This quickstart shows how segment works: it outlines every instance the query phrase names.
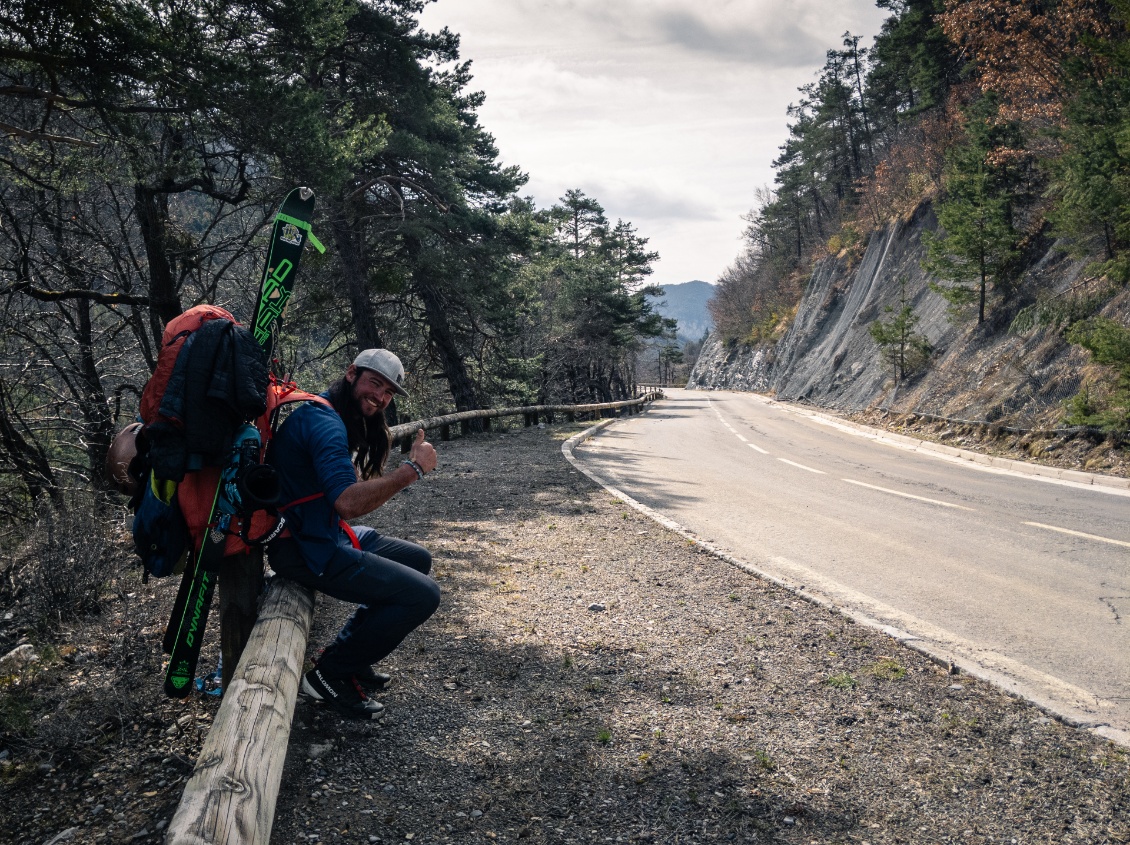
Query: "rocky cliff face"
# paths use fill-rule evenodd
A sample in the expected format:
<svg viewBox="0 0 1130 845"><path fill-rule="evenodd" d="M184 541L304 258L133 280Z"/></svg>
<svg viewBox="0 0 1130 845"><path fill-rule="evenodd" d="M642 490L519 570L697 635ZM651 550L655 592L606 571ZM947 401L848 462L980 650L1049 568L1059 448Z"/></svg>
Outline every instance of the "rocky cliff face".
<svg viewBox="0 0 1130 845"><path fill-rule="evenodd" d="M980 327L967 315L953 322L948 315L949 303L928 287L929 279L920 266L925 253L920 236L937 225L930 206L924 205L912 220L893 223L871 235L862 257L854 262L847 256L825 258L816 265L792 326L776 345L727 347L713 335L704 347L688 383L690 388L751 390L841 410L883 409L1029 426L1053 426L1062 415L1063 401L1077 392L1088 355L1064 343L1057 332L1043 329L1024 336L1008 335L1007 327L1019 306L1033 299L1037 290L1063 292L1077 281L1085 264L1053 246L1033 264L1011 309L999 309ZM935 350L928 370L898 385L867 329L874 320L887 317L885 307L899 308L900 279L905 279L905 295L920 319L915 331L925 336Z"/></svg>

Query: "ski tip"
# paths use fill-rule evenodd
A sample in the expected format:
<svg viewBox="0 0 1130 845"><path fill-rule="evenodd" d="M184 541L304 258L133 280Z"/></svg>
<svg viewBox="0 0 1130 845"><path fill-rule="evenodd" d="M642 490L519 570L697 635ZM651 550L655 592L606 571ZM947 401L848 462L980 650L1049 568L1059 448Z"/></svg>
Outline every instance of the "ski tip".
<svg viewBox="0 0 1130 845"><path fill-rule="evenodd" d="M306 187L300 187L299 192L300 198L304 201L308 201L314 194L313 189Z"/></svg>

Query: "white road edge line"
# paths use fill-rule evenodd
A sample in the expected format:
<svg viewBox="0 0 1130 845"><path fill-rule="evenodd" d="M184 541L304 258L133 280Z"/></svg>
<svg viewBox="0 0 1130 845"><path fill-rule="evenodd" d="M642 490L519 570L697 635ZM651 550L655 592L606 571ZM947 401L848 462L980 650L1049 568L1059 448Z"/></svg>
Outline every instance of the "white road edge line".
<svg viewBox="0 0 1130 845"><path fill-rule="evenodd" d="M816 474L827 474L826 472L806 466L802 464L783 458L778 458L778 460L785 463L803 470Z"/></svg>
<svg viewBox="0 0 1130 845"><path fill-rule="evenodd" d="M933 504L945 507L969 511L975 511L976 509L951 503L915 495L846 478L843 481L847 483L886 493L906 498Z"/></svg>
<svg viewBox="0 0 1130 845"><path fill-rule="evenodd" d="M1023 522L1023 524L1069 535L1106 543L1130 548L1130 542L1122 541L1077 531L1036 522Z"/></svg>
<svg viewBox="0 0 1130 845"><path fill-rule="evenodd" d="M834 581L823 585L833 587L830 595L818 587L815 591L735 556L694 534L680 524L632 498L583 464L574 454L575 447L618 421L608 418L562 442L561 453L574 468L615 497L659 524L739 569L782 587L800 598L843 615L888 635L904 646L920 653L953 671L960 667L954 657L956 652L962 670L991 683L999 688L1022 697L1069 724L1130 749L1130 731L1115 728L1097 719L1094 714L1110 704L1091 693L970 643L967 648L953 648L958 644L946 636L947 641L935 642L895 628L872 616L872 609L865 610L849 607L849 599L837 597ZM1072 699L1091 702L1089 707L1081 708ZM1059 695L1048 695L1049 690L1057 686L1063 690ZM896 612L896 616L904 616L903 624L911 622L912 618ZM807 582L812 573L802 575ZM879 604L875 610L888 609Z"/></svg>
<svg viewBox="0 0 1130 845"><path fill-rule="evenodd" d="M1054 468L1030 464L1031 470L1021 471L1006 466L986 465L988 461L997 460L989 456L975 453L855 424L850 424L817 412L790 406L787 402L767 398L756 393L742 391L741 393L765 404L775 406L784 412L809 419L818 424L831 427L854 436L875 441L891 447L916 453L924 457L947 461L977 471L1012 476L1038 482L1065 486L1118 496L1130 497L1130 489L1123 489L1119 486L1055 477L1036 470L1042 469L1054 473ZM1009 460L1009 464L1024 462ZM941 449L951 450L954 454L946 452Z"/></svg>

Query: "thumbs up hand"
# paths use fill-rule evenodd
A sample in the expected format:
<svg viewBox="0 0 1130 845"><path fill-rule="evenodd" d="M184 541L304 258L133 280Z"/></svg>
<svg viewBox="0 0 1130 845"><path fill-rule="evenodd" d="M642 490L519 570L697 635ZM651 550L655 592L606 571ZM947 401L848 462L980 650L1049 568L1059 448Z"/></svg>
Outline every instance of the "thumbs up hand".
<svg viewBox="0 0 1130 845"><path fill-rule="evenodd" d="M435 469L438 461L435 448L425 438L425 431L421 428L417 432L410 450L409 458L417 464L425 474Z"/></svg>

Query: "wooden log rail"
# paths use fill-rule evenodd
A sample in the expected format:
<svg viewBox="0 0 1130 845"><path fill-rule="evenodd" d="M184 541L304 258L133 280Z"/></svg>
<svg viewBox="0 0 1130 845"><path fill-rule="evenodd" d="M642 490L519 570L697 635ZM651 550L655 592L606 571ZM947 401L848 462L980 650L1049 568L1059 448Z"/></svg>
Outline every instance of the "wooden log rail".
<svg viewBox="0 0 1130 845"><path fill-rule="evenodd" d="M491 419L513 416L523 416L527 427L536 424L540 417L551 423L555 414L564 414L569 422L575 421L579 415L587 413L624 412L631 414L639 413L644 405L663 396L662 391L654 390L634 399L582 405L540 405L501 409L476 409L400 424L390 429L394 443L399 440L403 451L408 451L412 438L419 429L439 430L441 440L446 441L450 439L452 425L460 425L462 433L467 434L473 421L482 420L484 431L489 431Z"/></svg>
<svg viewBox="0 0 1130 845"><path fill-rule="evenodd" d="M258 617L223 700L170 825L165 843L172 845L266 845L270 837L314 605L312 591L282 577L274 577L261 604Z"/></svg>
<svg viewBox="0 0 1130 845"><path fill-rule="evenodd" d="M262 577L261 555L247 556L221 574L222 632L225 675L223 700L168 829L165 845L267 845L270 836L314 606L312 591L279 576L271 580L249 635L239 633L248 627L246 604ZM658 390L632 400L576 406L557 405L470 411L401 424L392 428L393 438L407 445L418 429L441 429L448 440L450 425L510 416L524 416L527 427L536 423L539 417L561 413L574 420L578 414L614 411L640 412L645 404L663 396Z"/></svg>

